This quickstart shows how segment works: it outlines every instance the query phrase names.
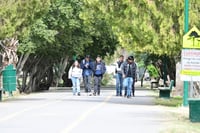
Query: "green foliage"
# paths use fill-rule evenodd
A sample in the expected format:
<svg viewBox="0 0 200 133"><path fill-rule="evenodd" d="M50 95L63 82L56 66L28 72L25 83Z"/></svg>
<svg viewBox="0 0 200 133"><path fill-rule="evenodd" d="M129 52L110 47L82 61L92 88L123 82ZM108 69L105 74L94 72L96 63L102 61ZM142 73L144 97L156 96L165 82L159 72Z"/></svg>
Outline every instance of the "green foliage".
<svg viewBox="0 0 200 133"><path fill-rule="evenodd" d="M111 80L112 82L113 77L113 76L114 75L105 73L102 80L102 85L105 86L109 84L110 82Z"/></svg>
<svg viewBox="0 0 200 133"><path fill-rule="evenodd" d="M82 14L88 15L87 4L80 0L28 0L30 1L19 0L15 1L11 0L6 0L1 2L0 3L0 39L7 37L12 37L16 36L19 38L21 45L19 48L19 53L35 53L47 55L55 55L59 58L66 55L66 51L69 56L77 55L78 56L82 56L86 53L94 53L94 49L99 49L97 53L94 56L97 54L104 56L107 54L113 54L117 43L117 38L113 34L112 28L108 24L106 20L103 20L103 16L101 13L97 16L95 12L93 12L92 19L85 19Z"/></svg>
<svg viewBox="0 0 200 133"><path fill-rule="evenodd" d="M14 37L16 36L20 38L29 34L31 25L35 22L34 21L43 16L48 9L49 4L49 0L30 0L26 1L22 0L4 0L0 2L0 39L3 39L7 37Z"/></svg>
<svg viewBox="0 0 200 133"><path fill-rule="evenodd" d="M113 55L117 45L118 45L118 41L117 37L114 33L112 29L112 25L110 25L108 21L105 19L105 15L97 8L93 7L93 3L94 5L95 3L95 1L94 1L90 3L89 1L85 1L84 6L85 4L83 12L81 12L80 16L84 21L84 27L86 32L89 36L91 38L87 41L90 42L85 48L84 53L90 53L90 55L94 58L97 56L95 55L100 55L104 58L107 55ZM92 5L90 5L91 3Z"/></svg>
<svg viewBox="0 0 200 133"><path fill-rule="evenodd" d="M7 37L17 36L23 44L27 44L28 48L21 48L20 52L24 51L33 51L28 49L33 49L34 45L32 42L33 38L28 37L32 34L31 30L39 18L47 25L49 30L57 31L57 34L55 42L56 46L62 47L57 51L65 51L70 49L69 53L72 55L76 54L80 55L84 55L84 53L89 52L93 53L93 49L100 48L105 52L100 52L96 53L104 55L108 54L112 55L118 41L126 49L151 53L155 53L160 55L165 54L172 56L177 56L180 52L182 42L183 28L183 18L184 1L179 0L177 1L172 0L164 1L157 0L153 1L142 0L138 1L120 0L117 1L113 0L69 0L31 0L27 1L21 0L5 0L0 2L0 39ZM195 0L191 0L189 4L190 6L190 28L194 25L199 26L199 8L200 2ZM52 33L50 37L44 38L47 40L52 38L54 41L54 37Z"/></svg>
<svg viewBox="0 0 200 133"><path fill-rule="evenodd" d="M82 21L79 17L80 12L82 9L81 4L82 6L82 2L79 0L67 0L69 1L61 0L55 0L57 1L52 1L51 4L50 9L47 15L47 16L44 17L44 20L49 29L54 30L55 30L59 33L56 36L56 43L60 49L58 50L61 56L65 55L67 50L69 56L72 56L76 54L82 54L83 49L86 41L84 41L86 36L85 36L82 26Z"/></svg>
<svg viewBox="0 0 200 133"><path fill-rule="evenodd" d="M127 0L60 0L2 0L0 3L0 40L9 37L18 37L20 44L18 51L21 55L30 54L35 59L45 58L50 66L61 62L66 57L70 58L74 56L81 57L86 54L90 54L94 58L98 54L104 57L113 55L117 45L131 51L138 51L146 54L147 55L165 55L170 58L179 55L182 47L183 25L183 18L184 1L180 0L135 0L133 1ZM199 29L200 21L199 11L200 1L194 0L190 0L190 27L196 25ZM144 64L149 64L149 62L144 62ZM31 57L28 62L29 64L31 61Z"/></svg>
<svg viewBox="0 0 200 133"><path fill-rule="evenodd" d="M43 10L39 10L31 17L37 16L28 28L31 30L25 35L20 35L21 42L21 46L19 48L19 53L33 53L46 56L47 55L54 59L57 58L58 60L66 56L66 54L71 57L75 55L78 57L81 57L86 54L91 54L94 58L98 54L104 56L108 54L112 55L116 49L117 39L113 34L111 27L109 27L106 21L101 18L96 18L95 14L93 14L94 19L88 20L80 16L85 13L84 9L86 9L85 5L84 5L83 1L79 0L54 0L56 1L51 1L48 7L45 11ZM88 24L87 21L92 21L92 24Z"/></svg>
<svg viewBox="0 0 200 133"><path fill-rule="evenodd" d="M151 64L147 66L147 69L151 77L156 78L160 77L159 76L159 75L158 71L154 65Z"/></svg>
<svg viewBox="0 0 200 133"><path fill-rule="evenodd" d="M22 19L18 16L19 20L17 20L20 24L16 26L12 27L20 41L20 46L18 52L22 57L20 61L27 61L20 64L24 67L19 69L26 72L30 75L31 79L30 83L31 88L30 91L34 91L40 88L40 84L48 86L52 84L57 84L52 81L59 81L56 79L61 78L68 61L73 57L76 56L77 58L82 57L86 54L90 54L92 57L96 57L97 53L103 57L106 55L112 55L116 49L117 39L107 21L103 19L103 15L96 16L96 14L93 14L93 19L89 20L85 19L81 14L89 15L85 11L87 5L81 0L49 0L44 6L45 0L31 0L27 2L20 0L18 4L12 3L15 8L20 11L16 15L21 15L25 17ZM3 36L4 32L1 37L14 36L13 32L9 31L9 35ZM8 21L12 24L12 19ZM15 11L10 11L14 14L15 14ZM8 30L11 28L7 26ZM24 57L29 57L23 59Z"/></svg>
<svg viewBox="0 0 200 133"><path fill-rule="evenodd" d="M86 0L90 6L98 12L99 17L99 13L104 14L104 17L107 21L111 25L114 32L117 36L121 45L127 49L130 50L145 52L160 55L178 56L182 47L183 25L184 5L184 1L180 0L170 0L166 1L162 0L137 0L133 1L127 0L117 0L119 1L111 0ZM198 27L200 21L199 20L199 1L194 0L190 1L190 11L190 22L191 28L195 23Z"/></svg>

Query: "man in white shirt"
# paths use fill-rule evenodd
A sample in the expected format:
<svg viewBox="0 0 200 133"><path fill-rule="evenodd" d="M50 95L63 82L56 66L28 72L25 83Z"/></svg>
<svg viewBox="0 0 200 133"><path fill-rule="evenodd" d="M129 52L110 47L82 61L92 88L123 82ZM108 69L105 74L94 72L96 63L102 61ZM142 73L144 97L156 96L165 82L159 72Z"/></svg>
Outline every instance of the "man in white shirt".
<svg viewBox="0 0 200 133"><path fill-rule="evenodd" d="M116 76L116 96L122 96L123 81L122 71L121 67L124 62L124 57L125 56L121 55L120 54L119 61L117 61L115 70Z"/></svg>

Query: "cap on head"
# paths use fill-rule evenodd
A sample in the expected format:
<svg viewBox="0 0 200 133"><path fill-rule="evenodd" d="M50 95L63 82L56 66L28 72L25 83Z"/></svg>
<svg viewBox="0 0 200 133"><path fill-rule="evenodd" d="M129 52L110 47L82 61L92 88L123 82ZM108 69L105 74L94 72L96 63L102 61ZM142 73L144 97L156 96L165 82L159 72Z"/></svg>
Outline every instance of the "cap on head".
<svg viewBox="0 0 200 133"><path fill-rule="evenodd" d="M89 58L90 58L90 55L87 55L84 57Z"/></svg>
<svg viewBox="0 0 200 133"><path fill-rule="evenodd" d="M134 57L133 56L129 56L128 59L129 60L134 60Z"/></svg>

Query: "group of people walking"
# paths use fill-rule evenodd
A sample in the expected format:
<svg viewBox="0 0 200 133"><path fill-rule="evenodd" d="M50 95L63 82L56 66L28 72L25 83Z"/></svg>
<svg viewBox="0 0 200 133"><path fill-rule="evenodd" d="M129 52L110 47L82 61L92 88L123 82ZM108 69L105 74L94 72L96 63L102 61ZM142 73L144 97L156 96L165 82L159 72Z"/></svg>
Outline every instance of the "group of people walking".
<svg viewBox="0 0 200 133"><path fill-rule="evenodd" d="M135 62L134 63L134 58L133 56L129 56L125 62L124 60L124 56L122 55L120 55L119 60L118 62L117 60L115 72L116 74L116 96L122 96L122 91L124 87L124 96L128 98L132 97L130 96L135 96L135 85L134 87L136 80L137 82L137 77L136 72L137 66Z"/></svg>
<svg viewBox="0 0 200 133"><path fill-rule="evenodd" d="M83 78L85 90L89 95L89 96L94 95L94 96L99 95L100 95L101 85L102 78L106 71L106 67L104 63L99 55L97 56L95 61L91 60L89 55L86 55L84 59L83 59L80 64L76 59L71 67L68 74L68 78L72 80L73 95L77 95L80 96L80 79ZM133 56L129 56L125 62L124 60L124 56L120 55L119 59L116 64L115 75L116 73L116 96L122 96L122 92L124 87L124 95L128 98L135 95L135 89L134 85L137 80L136 77L136 71L137 67ZM92 77L94 80L94 89L92 94L92 87L91 83Z"/></svg>
<svg viewBox="0 0 200 133"><path fill-rule="evenodd" d="M84 59L82 60L80 64L79 63L78 61L75 61L71 67L68 74L68 78L72 80L73 95L74 95L78 94L76 95L80 96L80 80L83 76L84 85L85 89L85 91L90 95L88 96L95 95L93 96L100 95L101 83L102 78L106 71L105 63L104 63L99 55L97 56L95 61L93 61L90 59L90 55L86 55ZM92 94L92 87L91 82L93 76L94 78L94 90Z"/></svg>

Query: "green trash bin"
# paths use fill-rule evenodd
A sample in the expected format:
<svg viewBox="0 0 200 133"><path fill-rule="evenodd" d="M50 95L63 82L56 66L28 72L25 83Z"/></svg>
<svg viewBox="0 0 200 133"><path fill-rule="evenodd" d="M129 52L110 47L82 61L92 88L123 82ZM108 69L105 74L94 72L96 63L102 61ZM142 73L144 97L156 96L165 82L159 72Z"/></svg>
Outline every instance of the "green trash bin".
<svg viewBox="0 0 200 133"><path fill-rule="evenodd" d="M7 65L3 71L2 70L3 80L3 87L4 91L9 91L7 92L12 93L12 91L16 91L16 69L14 69L13 65L8 65L8 67Z"/></svg>
<svg viewBox="0 0 200 133"><path fill-rule="evenodd" d="M189 118L191 122L200 122L200 98L190 98L188 99L189 105Z"/></svg>

